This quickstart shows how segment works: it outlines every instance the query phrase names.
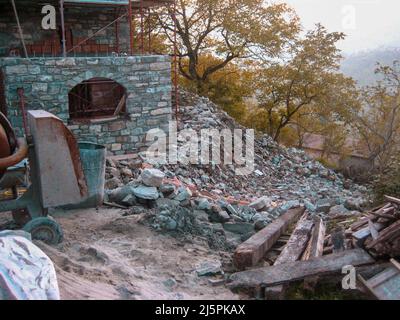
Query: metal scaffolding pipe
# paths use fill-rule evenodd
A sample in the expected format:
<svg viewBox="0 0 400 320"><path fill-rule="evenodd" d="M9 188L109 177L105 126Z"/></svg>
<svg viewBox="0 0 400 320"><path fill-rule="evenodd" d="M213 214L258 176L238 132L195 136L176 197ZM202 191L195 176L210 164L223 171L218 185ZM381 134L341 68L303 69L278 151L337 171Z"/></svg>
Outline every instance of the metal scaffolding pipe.
<svg viewBox="0 0 400 320"><path fill-rule="evenodd" d="M148 52L151 53L151 11L149 7L148 10Z"/></svg>
<svg viewBox="0 0 400 320"><path fill-rule="evenodd" d="M129 0L128 9L128 18L129 22L130 38L130 54L133 55L133 44L134 46L133 37L133 29L132 12L132 0Z"/></svg>
<svg viewBox="0 0 400 320"><path fill-rule="evenodd" d="M17 24L20 37L24 52L25 57L28 58L29 58L28 55L24 38L22 28L20 24L18 13L15 2L16 1L12 0L11 1L13 8Z"/></svg>
<svg viewBox="0 0 400 320"><path fill-rule="evenodd" d="M62 40L62 44L63 56L66 57L67 55L66 47L65 30L64 12L64 0L60 0L60 8L61 24Z"/></svg>
<svg viewBox="0 0 400 320"><path fill-rule="evenodd" d="M140 0L140 22L141 28L141 53L144 54L144 17L143 4L143 0Z"/></svg>

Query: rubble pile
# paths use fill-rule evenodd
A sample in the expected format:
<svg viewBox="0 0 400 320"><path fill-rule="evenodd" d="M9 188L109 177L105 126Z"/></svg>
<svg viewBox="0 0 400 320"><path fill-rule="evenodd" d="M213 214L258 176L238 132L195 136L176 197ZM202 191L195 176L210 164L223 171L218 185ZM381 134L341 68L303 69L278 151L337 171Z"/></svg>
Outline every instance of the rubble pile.
<svg viewBox="0 0 400 320"><path fill-rule="evenodd" d="M356 215L368 202L365 196L367 188L355 184L310 158L303 151L293 148L286 148L276 143L267 135L255 137L254 148L254 171L248 176L236 175L235 165L213 164L171 164L149 165L141 154L136 158L119 161L108 159L106 173L106 200L130 208L131 213L143 213L142 207L155 208L156 214L152 217L151 225L158 229L187 232L191 229L209 230L208 234L221 235L226 238L227 246L233 248L250 237L290 209L303 205L312 213L323 218L334 215ZM193 129L197 132L206 128L221 130L226 129L245 129L234 121L230 116L207 99L183 91L181 94L178 133L178 148L184 145L187 140L179 138L179 131L186 129ZM196 219L187 219L188 215Z"/></svg>

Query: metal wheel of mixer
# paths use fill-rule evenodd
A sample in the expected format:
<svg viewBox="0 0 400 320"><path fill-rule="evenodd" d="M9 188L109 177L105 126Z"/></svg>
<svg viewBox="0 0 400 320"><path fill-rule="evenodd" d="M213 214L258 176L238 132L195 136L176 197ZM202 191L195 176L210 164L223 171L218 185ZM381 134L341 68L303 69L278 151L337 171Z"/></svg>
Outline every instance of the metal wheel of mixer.
<svg viewBox="0 0 400 320"><path fill-rule="evenodd" d="M63 232L60 225L56 221L50 217L38 217L40 218L35 218L30 221L24 226L23 230L30 233L32 237L32 239L36 240L40 240L48 244L52 245L59 244L63 239Z"/></svg>

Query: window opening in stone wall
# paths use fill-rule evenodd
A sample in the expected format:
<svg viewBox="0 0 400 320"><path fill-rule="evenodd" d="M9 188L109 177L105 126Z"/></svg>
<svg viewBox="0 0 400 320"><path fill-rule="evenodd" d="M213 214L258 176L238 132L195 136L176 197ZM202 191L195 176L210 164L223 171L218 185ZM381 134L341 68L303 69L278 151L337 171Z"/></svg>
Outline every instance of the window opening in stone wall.
<svg viewBox="0 0 400 320"><path fill-rule="evenodd" d="M113 117L126 113L126 100L127 96L126 89L117 82L111 79L103 78L93 78L82 82L71 89L68 96L69 102L69 111L70 119L75 120L86 120Z"/></svg>

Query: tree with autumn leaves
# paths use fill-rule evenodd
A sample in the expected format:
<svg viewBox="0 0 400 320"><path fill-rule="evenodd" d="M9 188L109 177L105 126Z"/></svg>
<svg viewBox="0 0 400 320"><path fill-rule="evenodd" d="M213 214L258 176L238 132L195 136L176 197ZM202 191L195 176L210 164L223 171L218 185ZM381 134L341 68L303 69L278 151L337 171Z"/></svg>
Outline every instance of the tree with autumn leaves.
<svg viewBox="0 0 400 320"><path fill-rule="evenodd" d="M382 67L379 71L385 76L385 85L381 83L372 88L359 89L354 80L341 74L339 66L342 56L336 45L346 36L342 33L329 32L321 25L316 25L313 30L304 30L296 13L286 4L267 3L262 0L177 0L177 10L160 10L156 23L158 31L169 43L171 55L175 29L176 31L177 58L181 85L188 89L208 97L221 106L243 124L268 133L276 140L291 145L301 145L305 133L316 133L326 137L326 152L343 153L346 137L350 135L358 138L366 145L374 161L389 157L389 150L396 149L393 137L388 135L387 130L391 131L390 118L398 126L397 110L389 106L396 99L388 94L388 80L395 81L395 68ZM384 147L376 147L383 143Z"/></svg>
<svg viewBox="0 0 400 320"><path fill-rule="evenodd" d="M276 140L281 139L282 131L286 136L292 132L286 128L297 126L297 131L302 125L301 120L318 113L326 117L320 121L328 121L334 117L341 117L343 106L338 99L334 100L335 92L344 92L351 97L354 86L351 80L338 73L340 54L335 45L345 36L340 33L329 33L320 25L303 35L299 18L293 10L285 4L267 4L262 0L231 0L227 1L205 0L177 0L177 8L175 17L172 10L159 14L158 25L172 44L174 40L173 31L177 31L177 51L181 84L199 94L208 96L243 123L267 132ZM321 103L327 101L335 101L335 105L321 108ZM174 16L176 20L176 30L174 26Z"/></svg>
<svg viewBox="0 0 400 320"><path fill-rule="evenodd" d="M214 74L226 67L231 63L241 64L244 59L258 58L261 52L266 53L271 57L277 56L284 46L299 30L299 20L293 11L283 4L265 5L263 0L177 0L176 14L171 7L167 12L160 10L158 24L172 44L174 40L174 31L177 31L177 54L180 74L186 79L194 83L198 94L207 94L207 87ZM176 30L174 26L174 17L176 17ZM204 58L213 56L210 60Z"/></svg>

